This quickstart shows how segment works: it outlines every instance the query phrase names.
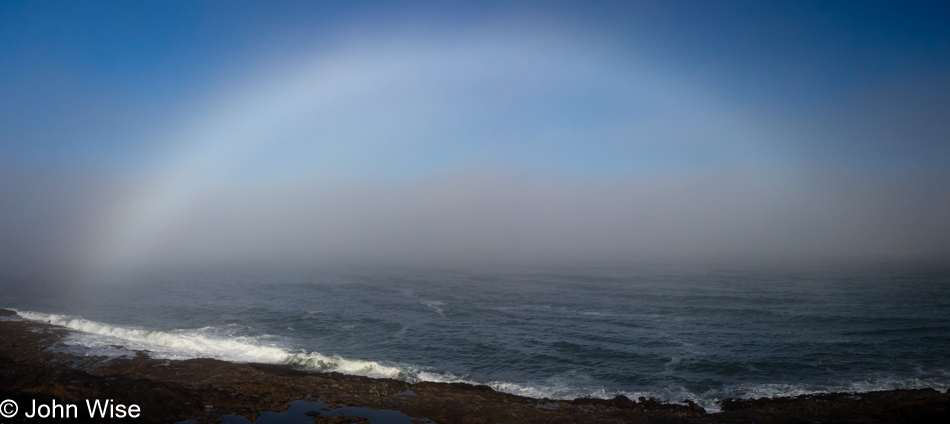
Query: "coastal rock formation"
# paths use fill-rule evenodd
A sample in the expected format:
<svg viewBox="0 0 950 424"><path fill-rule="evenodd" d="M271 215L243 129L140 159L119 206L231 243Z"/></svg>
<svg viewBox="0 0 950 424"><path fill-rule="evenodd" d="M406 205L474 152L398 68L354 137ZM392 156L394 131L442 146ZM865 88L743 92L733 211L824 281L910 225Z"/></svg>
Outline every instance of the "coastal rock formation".
<svg viewBox="0 0 950 424"><path fill-rule="evenodd" d="M411 383L390 379L377 379L333 373L317 373L298 370L286 365L245 364L209 359L171 360L155 359L142 352L126 358L109 358L78 355L61 342L70 330L56 326L13 319L15 312L0 310L0 340L0 398L17 402L19 413L4 423L39 422L25 417L35 405L78 404L78 415L67 422L212 423L226 416L242 417L251 422L280 413L295 413L301 422L331 423L344 422L526 423L790 423L909 423L950 422L950 394L931 389L809 395L795 397L746 400L726 399L721 402L722 412L708 413L693 402L670 403L644 398L583 399L567 400L535 399L499 392L488 387L457 383ZM85 400L110 400L113 404L136 405L142 410L138 418L88 417Z"/></svg>

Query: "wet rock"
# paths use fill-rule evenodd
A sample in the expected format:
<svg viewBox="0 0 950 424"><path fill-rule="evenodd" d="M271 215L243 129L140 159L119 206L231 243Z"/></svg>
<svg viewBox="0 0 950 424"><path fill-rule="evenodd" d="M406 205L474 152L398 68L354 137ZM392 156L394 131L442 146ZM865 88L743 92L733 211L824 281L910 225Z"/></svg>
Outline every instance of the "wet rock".
<svg viewBox="0 0 950 424"><path fill-rule="evenodd" d="M366 418L358 417L319 417L314 419L314 424L357 424L370 423Z"/></svg>
<svg viewBox="0 0 950 424"><path fill-rule="evenodd" d="M173 360L153 359L142 351L129 358L112 359L77 356L52 350L70 330L50 325L12 320L0 320L0 399L10 399L28 405L31 401L81 404L87 399L111 399L117 403L138 405L142 412L138 419L105 420L80 417L69 422L173 423L190 419L199 424L212 423L231 413L255 421L262 411L280 411L288 408L288 402L303 400L325 403L330 411L349 406L392 411L438 423L702 423L803 423L807 422L876 423L907 423L950 422L950 394L931 389L799 396L788 398L743 400L723 399L722 412L710 414L691 401L671 403L641 397L636 401L620 395L610 399L538 400L495 391L489 387L458 383L418 383L304 371L285 365L259 364L238 364L210 359ZM313 421L321 423L370 422L357 416L323 417L313 414ZM7 423L24 422L22 416L3 421Z"/></svg>

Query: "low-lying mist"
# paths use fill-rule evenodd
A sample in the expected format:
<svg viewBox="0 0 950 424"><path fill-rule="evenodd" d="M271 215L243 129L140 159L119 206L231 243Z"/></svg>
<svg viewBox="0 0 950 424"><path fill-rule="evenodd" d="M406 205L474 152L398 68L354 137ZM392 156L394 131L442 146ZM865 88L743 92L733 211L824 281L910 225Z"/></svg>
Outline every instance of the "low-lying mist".
<svg viewBox="0 0 950 424"><path fill-rule="evenodd" d="M549 261L635 261L750 260L787 261L828 258L946 258L950 252L950 198L944 178L789 178L763 172L729 171L589 178L545 177L486 171L455 172L401 181L325 181L213 185L176 208L158 210L146 220L128 221L130 199L142 194L137 183L83 175L19 175L0 188L6 204L0 224L2 267L8 271L23 267L127 268L215 263L221 264L262 263L312 265L325 263L455 265Z"/></svg>

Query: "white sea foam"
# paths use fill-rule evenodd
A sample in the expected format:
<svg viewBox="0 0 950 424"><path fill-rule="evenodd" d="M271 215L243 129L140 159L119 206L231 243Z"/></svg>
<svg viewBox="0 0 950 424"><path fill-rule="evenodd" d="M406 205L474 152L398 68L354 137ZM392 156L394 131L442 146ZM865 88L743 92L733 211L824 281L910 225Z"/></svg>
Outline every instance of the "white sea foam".
<svg viewBox="0 0 950 424"><path fill-rule="evenodd" d="M455 382L478 383L449 373L438 373L407 365L385 365L378 362L353 359L307 351L301 349L295 350L272 344L262 344L266 336L253 337L239 336L221 337L219 329L212 327L190 330L159 331L111 325L76 317L27 311L16 311L21 318L65 327L79 331L70 335L65 341L69 345L85 348L88 355L114 356L129 356L135 351L147 351L151 357L167 359L213 358L232 362L283 363L323 372L336 372L380 378L392 378L413 382L426 381L451 383Z"/></svg>
<svg viewBox="0 0 950 424"><path fill-rule="evenodd" d="M115 356L130 355L136 350L146 351L154 358L170 359L212 358L234 362L283 363L320 371L330 371L363 376L400 379L411 382L428 381L434 382L482 384L447 372L437 372L405 364L382 364L378 362L353 359L290 348L278 345L271 336L240 336L226 328L207 327L198 329L163 331L112 325L76 317L27 311L17 311L18 315L25 319L66 327L77 331L64 340L68 345L85 349L87 355ZM570 399L585 397L606 398L623 395L635 400L641 396L675 402L690 398L711 413L719 410L718 401L725 398L752 398L805 395L832 392L863 392L879 390L924 388L929 387L945 388L950 385L950 380L943 378L873 379L830 386L793 384L739 384L727 385L700 393L692 392L683 387L668 387L655 391L624 391L610 390L602 386L581 384L584 379L576 375L530 382L490 381L487 385L498 391L535 398ZM679 358L674 357L665 365L674 366Z"/></svg>
<svg viewBox="0 0 950 424"><path fill-rule="evenodd" d="M689 398L694 400L709 412L718 412L720 408L717 401L726 398L733 398L746 399L780 397L792 397L804 395L812 395L829 393L866 392L900 389L944 388L950 385L950 381L942 381L935 379L905 378L907 379L881 379L843 383L836 385L757 383L726 385L720 389L708 391Z"/></svg>
<svg viewBox="0 0 950 424"><path fill-rule="evenodd" d="M444 310L440 307L445 305L445 303L440 301L427 301L422 303L424 304L424 305L436 311L440 316L444 316Z"/></svg>
<svg viewBox="0 0 950 424"><path fill-rule="evenodd" d="M609 390L603 387L578 385L576 379L555 379L523 384L500 381L493 381L487 385L498 391L534 398L560 399L591 398L610 399L620 394L636 401L639 397L652 398L668 402L681 402L687 399L693 401L711 413L720 411L719 401L726 398L752 399L756 398L789 397L837 392L865 392L898 389L916 389L932 387L946 387L948 382L942 381L916 379L869 381L829 386L790 384L745 384L727 385L717 389L699 393L691 391L683 387L670 386L659 390L627 391Z"/></svg>
<svg viewBox="0 0 950 424"><path fill-rule="evenodd" d="M374 377L411 379L415 376L408 375L398 367L383 365L378 362L344 358L336 355L328 356L315 352L295 351L273 344L263 344L264 337L250 337L244 336L222 337L215 335L216 329L209 327L191 330L158 331L110 325L77 317L26 311L17 311L18 315L29 320L62 326L79 331L66 338L66 344L82 346L90 350L91 355L116 356L138 350L148 351L151 357L167 359L211 358L235 362L284 363L322 371L330 371ZM125 349L116 349L120 346Z"/></svg>
<svg viewBox="0 0 950 424"><path fill-rule="evenodd" d="M394 337L403 337L409 329L410 328L406 325L403 325L402 328L395 333L394 332Z"/></svg>
<svg viewBox="0 0 950 424"><path fill-rule="evenodd" d="M580 387L572 386L556 380L552 380L541 383L520 384L511 382L499 381L490 382L488 385L498 391L534 398L563 399L572 399L580 397L587 397L604 398L613 397L604 388L588 387Z"/></svg>

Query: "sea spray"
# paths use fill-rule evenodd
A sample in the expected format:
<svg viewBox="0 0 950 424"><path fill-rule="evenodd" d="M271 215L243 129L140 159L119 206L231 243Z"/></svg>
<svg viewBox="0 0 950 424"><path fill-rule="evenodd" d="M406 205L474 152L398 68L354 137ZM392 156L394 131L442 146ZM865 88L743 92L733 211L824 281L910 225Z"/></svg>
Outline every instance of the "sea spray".
<svg viewBox="0 0 950 424"><path fill-rule="evenodd" d="M5 285L4 302L32 318L74 328L62 350L116 357L140 349L157 358L176 359L206 357L238 362L283 363L306 369L400 379L408 382L427 381L480 383L508 393L555 399L626 396L672 400L692 399L708 410L717 410L717 400L842 391L864 391L930 387L944 392L950 385L950 371L946 359L950 323L950 270L890 267L815 269L644 266L627 268L573 267L479 271L381 268L309 271L275 270L156 271L121 284L78 284L67 291L57 287Z"/></svg>
<svg viewBox="0 0 950 424"><path fill-rule="evenodd" d="M151 357L166 359L210 358L236 362L287 364L322 372L335 372L379 378L395 378L410 381L421 381L433 375L425 373L421 374L393 366L386 366L374 361L351 359L300 350L294 352L281 347L256 344L254 338L246 337L228 338L212 337L199 330L177 330L169 332L117 326L71 316L17 310L18 315L26 319L66 327L80 332L69 335L67 342L91 349L120 345L126 349L123 353L128 354L136 350L147 351Z"/></svg>

